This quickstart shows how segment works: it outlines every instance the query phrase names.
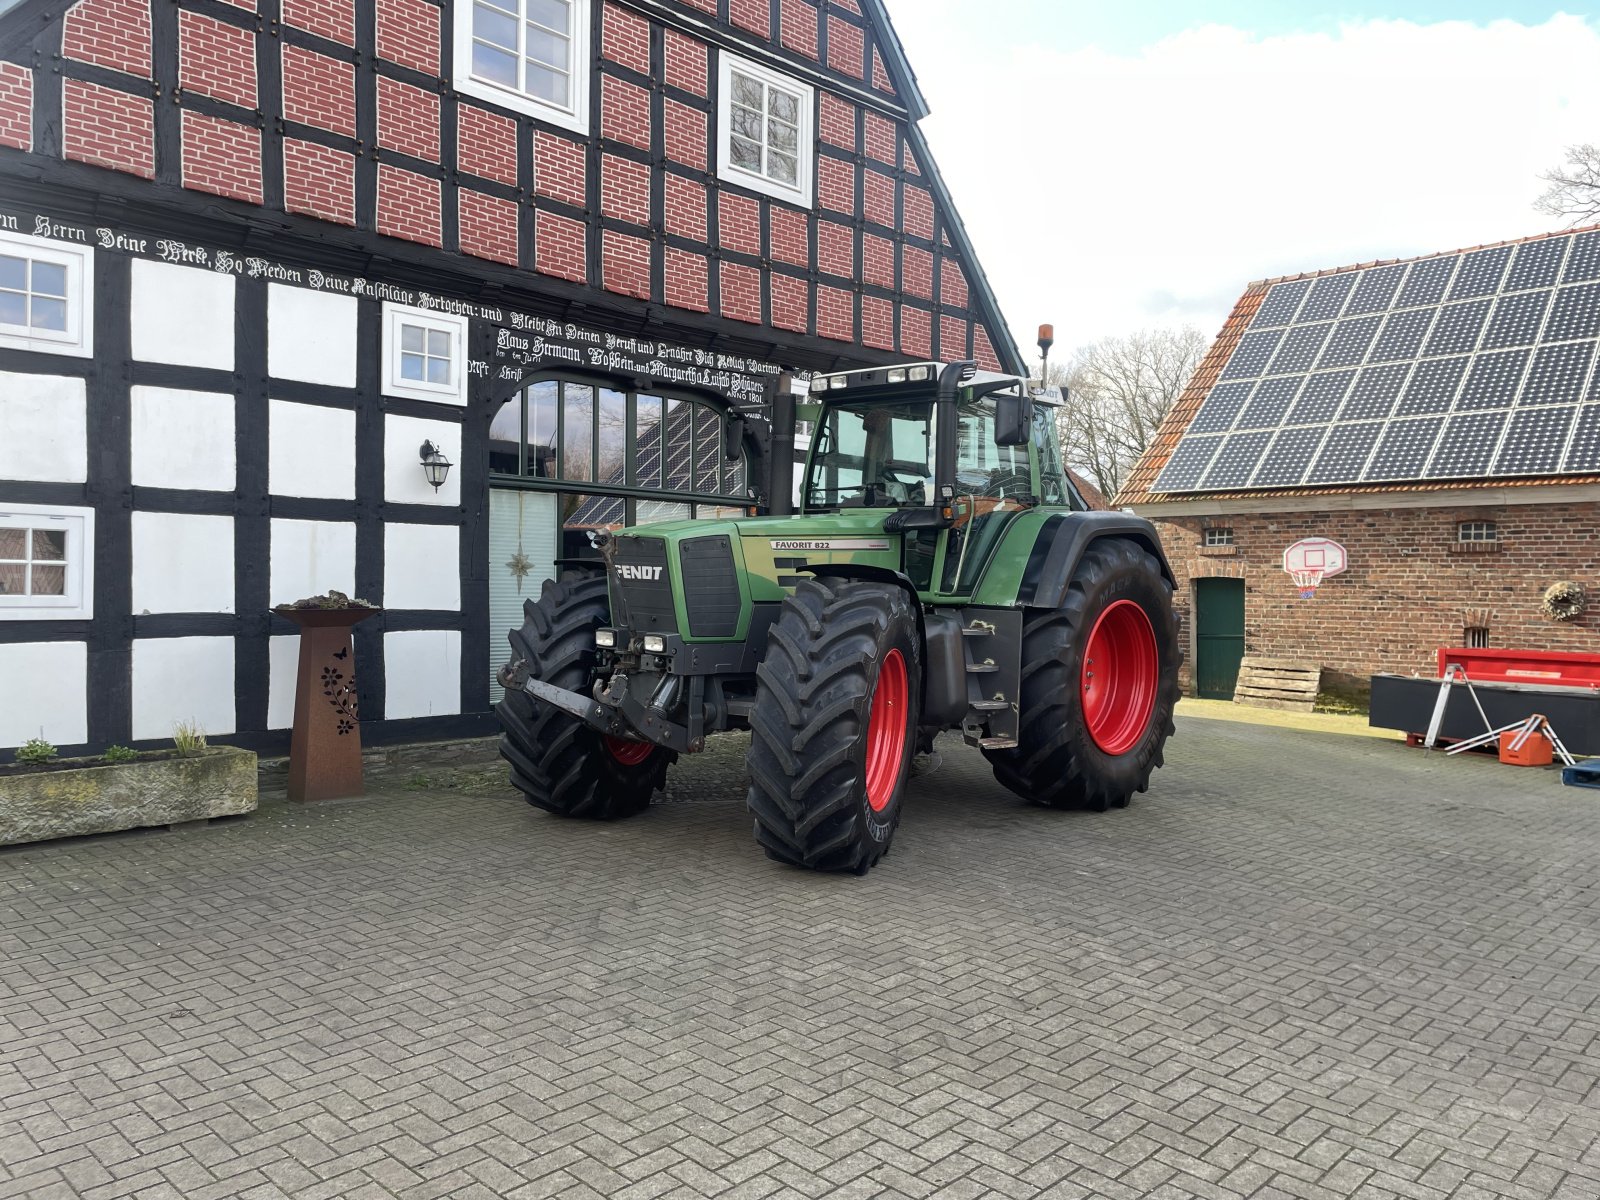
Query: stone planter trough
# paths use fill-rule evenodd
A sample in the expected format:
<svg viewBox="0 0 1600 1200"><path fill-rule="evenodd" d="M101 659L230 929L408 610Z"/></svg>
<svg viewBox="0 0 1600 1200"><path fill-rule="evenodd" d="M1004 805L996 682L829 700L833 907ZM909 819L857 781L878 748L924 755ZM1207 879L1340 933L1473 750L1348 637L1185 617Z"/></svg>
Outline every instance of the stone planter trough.
<svg viewBox="0 0 1600 1200"><path fill-rule="evenodd" d="M257 808L257 765L255 753L231 747L212 747L181 757L170 751L128 762L109 764L97 759L65 760L38 767L22 764L0 765L0 846L144 827L176 824L250 812Z"/></svg>

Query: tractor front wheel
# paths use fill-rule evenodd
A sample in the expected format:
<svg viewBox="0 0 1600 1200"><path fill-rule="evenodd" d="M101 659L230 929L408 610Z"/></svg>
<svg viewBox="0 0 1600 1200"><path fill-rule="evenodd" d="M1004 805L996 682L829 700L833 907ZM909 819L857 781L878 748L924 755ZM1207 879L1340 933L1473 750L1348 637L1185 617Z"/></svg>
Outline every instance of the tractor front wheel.
<svg viewBox="0 0 1600 1200"><path fill-rule="evenodd" d="M769 632L766 655L759 669L749 762L751 784L746 801L754 817L756 838L771 857L800 867L865 873L886 853L899 821L905 783L916 747L918 707L922 689L923 654L916 614L908 593L896 586L867 581L822 578L798 584Z"/></svg>
<svg viewBox="0 0 1600 1200"><path fill-rule="evenodd" d="M603 736L575 717L523 693L509 691L495 709L503 730L499 752L510 764L512 781L531 805L560 816L606 820L631 816L648 807L654 791L664 786L666 770L676 757L672 752L646 743ZM508 634L513 653L525 661L532 677L587 696L593 683L596 653L594 633L610 619L606 578L592 572L545 582L541 599L524 603L524 624Z"/></svg>
<svg viewBox="0 0 1600 1200"><path fill-rule="evenodd" d="M1152 770L1162 765L1164 744L1172 732L1181 657L1171 601L1172 592L1155 557L1133 542L1109 538L1092 544L1081 559L1060 609L1029 611L1024 621L1020 735L1018 748L986 752L999 782L1024 798L1055 808L1086 808L1097 811L1126 806L1134 793L1146 791Z"/></svg>

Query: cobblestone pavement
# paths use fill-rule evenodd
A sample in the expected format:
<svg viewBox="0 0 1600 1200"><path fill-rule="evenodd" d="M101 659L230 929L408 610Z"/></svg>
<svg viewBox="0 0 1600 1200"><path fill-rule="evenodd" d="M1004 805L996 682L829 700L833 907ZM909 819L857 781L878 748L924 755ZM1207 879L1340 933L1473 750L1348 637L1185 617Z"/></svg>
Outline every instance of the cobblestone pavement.
<svg viewBox="0 0 1600 1200"><path fill-rule="evenodd" d="M1125 812L1094 815L1031 810L994 786L980 758L956 745L919 778L892 857L864 880L780 869L757 853L742 806L741 741L678 768L671 797L637 820L607 827L558 822L508 796L390 786L377 798L310 811L272 803L253 817L197 831L138 833L0 853L0 1197L295 1198L627 1196L1600 1197L1600 890L1594 885L1600 804L1547 773L1426 755L1387 743L1188 718L1152 791Z"/></svg>

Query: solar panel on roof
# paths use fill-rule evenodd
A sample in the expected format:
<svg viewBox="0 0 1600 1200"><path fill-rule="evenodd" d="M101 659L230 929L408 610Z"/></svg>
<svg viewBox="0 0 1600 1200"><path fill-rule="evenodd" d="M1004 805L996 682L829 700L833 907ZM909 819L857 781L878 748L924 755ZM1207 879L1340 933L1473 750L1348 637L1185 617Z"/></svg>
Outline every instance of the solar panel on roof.
<svg viewBox="0 0 1600 1200"><path fill-rule="evenodd" d="M1353 273L1346 272L1319 277L1315 280L1304 306L1296 318L1297 322L1324 320L1338 316L1357 278Z"/></svg>
<svg viewBox="0 0 1600 1200"><path fill-rule="evenodd" d="M1317 425L1306 427L1280 429L1265 454L1251 483L1255 488L1291 486L1299 483L1327 431L1327 426Z"/></svg>
<svg viewBox="0 0 1600 1200"><path fill-rule="evenodd" d="M1600 230L1274 283L1152 490L1179 491L1520 475L1600 473Z"/></svg>
<svg viewBox="0 0 1600 1200"><path fill-rule="evenodd" d="M1248 382L1220 384L1212 390L1188 429L1193 433L1225 431L1231 427L1235 418L1249 397L1254 385Z"/></svg>
<svg viewBox="0 0 1600 1200"><path fill-rule="evenodd" d="M1310 368L1332 329L1332 324L1321 324L1296 326L1288 330L1283 337L1268 369L1268 374L1293 373L1304 372Z"/></svg>
<svg viewBox="0 0 1600 1200"><path fill-rule="evenodd" d="M1430 478L1472 477L1486 474L1508 414L1501 412L1459 413L1449 417L1424 475Z"/></svg>
<svg viewBox="0 0 1600 1200"><path fill-rule="evenodd" d="M1287 324L1291 322L1300 304L1311 285L1311 280L1292 280L1273 285L1259 308L1251 328L1260 328Z"/></svg>
<svg viewBox="0 0 1600 1200"><path fill-rule="evenodd" d="M1388 415L1410 371L1410 365L1402 363L1365 368L1360 372L1353 390L1339 414L1340 421L1380 418Z"/></svg>
<svg viewBox="0 0 1600 1200"><path fill-rule="evenodd" d="M1579 409L1578 418L1566 454L1562 469L1563 473L1592 473L1600 470L1600 404L1586 404Z"/></svg>
<svg viewBox="0 0 1600 1200"><path fill-rule="evenodd" d="M1517 402L1520 407L1570 400L1578 395L1595 351L1595 342L1572 342L1539 347L1525 378Z"/></svg>
<svg viewBox="0 0 1600 1200"><path fill-rule="evenodd" d="M1156 490L1167 491L1194 490L1222 440L1220 435L1184 436L1161 472L1155 484Z"/></svg>
<svg viewBox="0 0 1600 1200"><path fill-rule="evenodd" d="M1418 361L1395 410L1396 415L1403 416L1448 411L1452 404L1469 360L1467 356Z"/></svg>
<svg viewBox="0 0 1600 1200"><path fill-rule="evenodd" d="M1308 483L1339 482L1360 479L1367 458L1384 427L1382 421L1335 425L1325 440L1314 464L1305 477Z"/></svg>
<svg viewBox="0 0 1600 1200"><path fill-rule="evenodd" d="M1203 488L1229 489L1246 487L1255 468L1272 437L1271 430L1229 434L1200 482Z"/></svg>
<svg viewBox="0 0 1600 1200"><path fill-rule="evenodd" d="M1549 290L1538 290L1500 297L1496 304L1481 343L1483 349L1495 349L1520 345L1529 345L1536 341L1551 295Z"/></svg>
<svg viewBox="0 0 1600 1200"><path fill-rule="evenodd" d="M1389 307L1407 271L1407 264L1394 264L1362 272L1346 310L1346 315L1381 313Z"/></svg>
<svg viewBox="0 0 1600 1200"><path fill-rule="evenodd" d="M1289 424L1326 421L1333 417L1356 376L1354 369L1314 374L1308 378L1288 417Z"/></svg>
<svg viewBox="0 0 1600 1200"><path fill-rule="evenodd" d="M1572 237L1571 247L1562 276L1563 283L1600 279L1600 229Z"/></svg>
<svg viewBox="0 0 1600 1200"><path fill-rule="evenodd" d="M1318 364L1322 368L1358 365L1364 361L1381 323L1381 316L1369 315L1338 321L1328 339Z"/></svg>
<svg viewBox="0 0 1600 1200"><path fill-rule="evenodd" d="M1451 304L1441 308L1427 341L1424 354L1431 356L1465 353L1473 350L1476 346L1491 304L1486 298L1463 303Z"/></svg>
<svg viewBox="0 0 1600 1200"><path fill-rule="evenodd" d="M1416 477L1424 466L1444 420L1441 415L1388 422L1378 446L1364 474L1365 481L1403 480Z"/></svg>
<svg viewBox="0 0 1600 1200"><path fill-rule="evenodd" d="M1559 470L1572 421L1576 411L1575 404L1526 409L1513 413L1492 469L1496 475L1526 474L1549 474Z"/></svg>
<svg viewBox="0 0 1600 1200"><path fill-rule="evenodd" d="M1531 288L1549 287L1556 283L1560 275L1561 267L1570 239L1562 238L1549 238L1522 244L1518 247L1505 286L1505 291L1516 291Z"/></svg>
<svg viewBox="0 0 1600 1200"><path fill-rule="evenodd" d="M1368 361L1381 362L1415 358L1435 316L1435 309L1414 309L1389 314Z"/></svg>
<svg viewBox="0 0 1600 1200"><path fill-rule="evenodd" d="M1265 380L1258 384L1249 402L1240 414L1235 426L1239 429L1276 428L1281 422L1302 381L1297 375Z"/></svg>
<svg viewBox="0 0 1600 1200"><path fill-rule="evenodd" d="M1462 257L1461 265L1450 290L1450 299L1458 299L1492 295L1500 291L1500 282L1511 255L1512 246L1498 246L1468 253Z"/></svg>

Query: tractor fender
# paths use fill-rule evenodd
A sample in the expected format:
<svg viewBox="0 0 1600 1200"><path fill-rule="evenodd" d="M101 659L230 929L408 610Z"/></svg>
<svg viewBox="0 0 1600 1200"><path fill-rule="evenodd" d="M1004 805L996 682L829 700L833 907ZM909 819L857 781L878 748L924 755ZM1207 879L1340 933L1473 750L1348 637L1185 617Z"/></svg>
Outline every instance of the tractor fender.
<svg viewBox="0 0 1600 1200"><path fill-rule="evenodd" d="M1103 538L1118 538L1134 542L1155 557L1166 580L1175 586L1176 582L1164 554L1154 525L1146 519L1115 511L1056 513L1046 519L1036 532L1015 600L1017 606L1051 609L1061 606L1079 561L1090 545Z"/></svg>

